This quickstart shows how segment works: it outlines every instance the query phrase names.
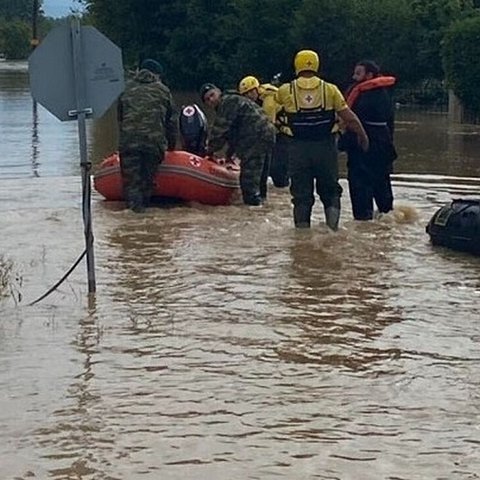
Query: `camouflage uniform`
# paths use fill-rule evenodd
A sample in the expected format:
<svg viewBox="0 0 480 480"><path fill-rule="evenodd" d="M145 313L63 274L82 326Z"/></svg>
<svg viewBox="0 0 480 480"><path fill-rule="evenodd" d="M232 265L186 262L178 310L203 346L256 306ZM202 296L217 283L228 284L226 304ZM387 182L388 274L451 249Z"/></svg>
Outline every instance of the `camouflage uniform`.
<svg viewBox="0 0 480 480"><path fill-rule="evenodd" d="M148 70L142 68L127 86L119 101L118 107L119 133L119 150L122 174L124 185L124 196L129 208L136 211L142 211L149 203L153 188L153 181L158 165L163 159L166 149L174 149L177 135L177 118L175 108L170 90L152 73Z"/></svg>
<svg viewBox="0 0 480 480"><path fill-rule="evenodd" d="M210 135L207 154L211 155L219 150L228 142L230 153L234 153L241 159L240 185L244 203L251 205L259 205L261 201L261 194L267 192L260 192L260 182L265 161L272 150L275 140L275 129L272 123L256 103L236 93L227 93L222 95L220 103L217 107L215 120Z"/></svg>

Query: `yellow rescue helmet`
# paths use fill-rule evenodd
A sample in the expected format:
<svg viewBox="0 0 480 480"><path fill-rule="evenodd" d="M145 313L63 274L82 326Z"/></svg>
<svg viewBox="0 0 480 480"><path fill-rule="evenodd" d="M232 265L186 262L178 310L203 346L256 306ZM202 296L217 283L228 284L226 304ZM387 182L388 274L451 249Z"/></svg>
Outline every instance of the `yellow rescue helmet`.
<svg viewBox="0 0 480 480"><path fill-rule="evenodd" d="M305 71L318 72L320 64L319 58L318 54L314 51L310 50L301 50L295 55L294 62L295 72L297 75L301 72Z"/></svg>
<svg viewBox="0 0 480 480"><path fill-rule="evenodd" d="M238 89L239 93L242 94L242 95L255 88L259 88L260 84L259 80L256 77L252 76L246 76L239 82Z"/></svg>

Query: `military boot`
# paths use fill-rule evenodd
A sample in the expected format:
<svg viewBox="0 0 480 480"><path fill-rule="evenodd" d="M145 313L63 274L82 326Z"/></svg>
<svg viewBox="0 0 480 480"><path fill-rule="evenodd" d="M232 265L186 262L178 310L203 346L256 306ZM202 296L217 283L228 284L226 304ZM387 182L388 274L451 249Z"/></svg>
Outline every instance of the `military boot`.
<svg viewBox="0 0 480 480"><path fill-rule="evenodd" d="M296 228L310 228L310 222L311 212L312 208L304 205L295 205L293 210L294 222Z"/></svg>
<svg viewBox="0 0 480 480"><path fill-rule="evenodd" d="M145 207L143 203L143 199L142 195L138 192L129 192L126 203L128 208L134 212L137 213L142 213L145 211Z"/></svg>
<svg viewBox="0 0 480 480"><path fill-rule="evenodd" d="M259 206L263 204L263 200L261 196L258 194L254 195L251 195L243 197L244 204L251 206Z"/></svg>

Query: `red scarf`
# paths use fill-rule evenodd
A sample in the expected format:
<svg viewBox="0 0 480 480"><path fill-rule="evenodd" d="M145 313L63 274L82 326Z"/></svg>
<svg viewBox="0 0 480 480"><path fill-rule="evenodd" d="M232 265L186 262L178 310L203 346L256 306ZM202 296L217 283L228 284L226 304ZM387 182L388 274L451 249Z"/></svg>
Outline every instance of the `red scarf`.
<svg viewBox="0 0 480 480"><path fill-rule="evenodd" d="M358 97L361 93L367 91L372 90L378 88L390 87L395 84L396 78L392 76L378 76L371 79L362 82L357 84L352 88L348 91L346 100L349 107L352 108Z"/></svg>

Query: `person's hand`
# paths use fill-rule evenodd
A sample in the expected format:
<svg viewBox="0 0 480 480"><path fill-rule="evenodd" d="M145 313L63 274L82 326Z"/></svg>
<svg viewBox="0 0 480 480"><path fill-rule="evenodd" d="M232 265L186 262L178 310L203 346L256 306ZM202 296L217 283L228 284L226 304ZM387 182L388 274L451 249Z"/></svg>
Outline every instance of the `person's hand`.
<svg viewBox="0 0 480 480"><path fill-rule="evenodd" d="M367 135L359 135L357 139L360 147L364 152L367 152L369 148L369 139Z"/></svg>
<svg viewBox="0 0 480 480"><path fill-rule="evenodd" d="M204 158L209 161L216 163L217 161L213 153L207 151Z"/></svg>

